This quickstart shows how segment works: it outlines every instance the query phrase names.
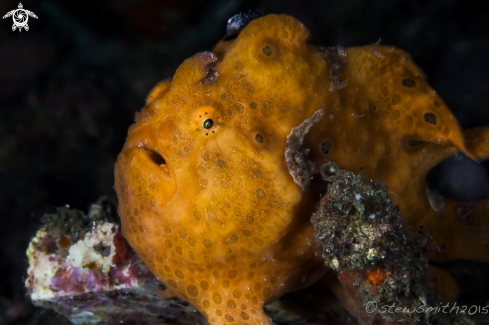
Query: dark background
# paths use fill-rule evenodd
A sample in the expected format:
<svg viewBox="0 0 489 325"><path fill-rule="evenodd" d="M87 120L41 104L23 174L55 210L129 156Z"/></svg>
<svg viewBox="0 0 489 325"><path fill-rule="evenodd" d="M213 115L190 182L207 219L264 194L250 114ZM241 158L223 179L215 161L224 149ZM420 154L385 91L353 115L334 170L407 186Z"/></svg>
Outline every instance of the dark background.
<svg viewBox="0 0 489 325"><path fill-rule="evenodd" d="M147 93L160 80L172 75L182 61L197 52L211 49L224 35L227 19L238 12L260 9L266 13L286 13L297 18L310 29L313 43L327 46L342 45L346 47L370 44L381 40L381 44L396 46L409 52L428 77L429 82L446 102L464 128L489 124L489 13L483 9L484 1L450 0L407 0L277 1L212 1L102 0L73 1L51 0L24 0L24 8L33 11L39 18L29 18L30 31L12 32L12 18L0 20L0 324L64 324L65 320L31 306L23 287L26 265L25 251L29 240L40 225L40 216L58 206L68 204L72 207L86 211L88 206L102 196L114 199L112 170L115 159L123 144L135 111L142 107ZM466 200L488 197L487 165L472 164L467 159L457 160L452 159L430 175L430 184L446 195ZM445 266L456 278L461 288L460 301L488 301L487 264L455 262ZM18 0L0 0L0 16L18 7Z"/></svg>

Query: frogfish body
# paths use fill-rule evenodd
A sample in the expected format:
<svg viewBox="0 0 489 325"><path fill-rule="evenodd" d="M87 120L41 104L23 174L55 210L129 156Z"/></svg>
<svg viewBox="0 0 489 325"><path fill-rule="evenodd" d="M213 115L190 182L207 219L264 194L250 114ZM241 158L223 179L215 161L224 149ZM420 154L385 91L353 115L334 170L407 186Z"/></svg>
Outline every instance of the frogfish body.
<svg viewBox="0 0 489 325"><path fill-rule="evenodd" d="M439 96L429 87L408 54L396 48L374 45L348 49L319 47L306 43L309 32L300 22L286 15L270 15L251 21L234 40L220 42L212 52L199 53L184 61L173 77L158 84L147 97L146 105L137 115L115 167L115 188L118 195L123 234L150 269L175 295L190 302L213 324L272 324L261 307L287 292L304 288L319 280L328 271L320 257L316 256L317 245L310 239L315 235L310 220L323 188L316 168L329 161L335 161L340 167L386 184L392 199L406 223L415 234L421 225L426 227L441 251L432 255L432 259L440 262L461 258L485 261L489 256L486 220L475 226L477 234L459 230L469 227L455 214L445 214L433 208L425 189L425 174L441 160L459 151L475 158L485 158L487 151L468 150L459 124ZM472 138L484 138L489 132L483 127Z"/></svg>

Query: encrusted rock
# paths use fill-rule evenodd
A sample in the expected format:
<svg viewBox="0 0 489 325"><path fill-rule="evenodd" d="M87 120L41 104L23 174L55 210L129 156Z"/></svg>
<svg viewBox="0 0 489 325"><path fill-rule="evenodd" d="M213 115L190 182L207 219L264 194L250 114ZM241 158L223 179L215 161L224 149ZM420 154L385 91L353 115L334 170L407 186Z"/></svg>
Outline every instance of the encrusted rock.
<svg viewBox="0 0 489 325"><path fill-rule="evenodd" d="M397 207L393 206L388 196L387 188L384 184L364 180L362 175L339 169L333 161L320 167L321 173L328 185L327 192L321 199L318 211L311 218L316 233L315 240L320 246L320 253L328 266L338 271L338 278L356 302L356 306L350 306L356 313L361 324L368 324L377 321L399 324L473 324L470 320L460 314L436 313L433 308L442 306L442 299L431 289L427 261L422 252L436 249L426 229L422 228L417 238L411 243L409 230L403 223ZM401 312L385 312L384 308L391 306L401 308Z"/></svg>
<svg viewBox="0 0 489 325"><path fill-rule="evenodd" d="M128 322L132 324L165 324L176 321L180 324L204 324L202 316L189 304L176 298L162 299L155 293L155 288L165 288L151 273L122 236L118 224L106 221L97 212L98 205L93 205L88 216L80 211L64 207L58 209L57 213L45 216L45 221L50 222L39 230L30 243L27 253L29 264L26 287L35 305L51 308L67 317L73 324L124 324Z"/></svg>

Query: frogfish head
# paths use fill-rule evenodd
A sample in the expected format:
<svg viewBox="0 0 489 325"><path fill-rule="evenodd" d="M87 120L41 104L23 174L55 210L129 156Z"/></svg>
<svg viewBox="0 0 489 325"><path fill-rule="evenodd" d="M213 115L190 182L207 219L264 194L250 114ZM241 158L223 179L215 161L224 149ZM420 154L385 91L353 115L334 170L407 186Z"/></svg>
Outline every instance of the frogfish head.
<svg viewBox="0 0 489 325"><path fill-rule="evenodd" d="M318 51L309 51L305 40L309 33L299 22L290 17L277 15L272 20L251 22L235 40L220 42L213 53L205 52L197 54L183 62L171 79L164 80L150 92L144 108L136 115L136 123L130 127L125 145L117 160L115 174L115 188L118 194L123 235L155 274L178 295L192 302L202 310L206 286L199 286L199 278L224 280L223 287L234 285L236 290L249 290L251 282L263 292L256 300L260 304L284 293L281 284L289 281L305 261L314 257L315 246L308 240L314 234L309 221L310 213L300 214L303 197L301 189L294 181L288 171L284 159L288 132L321 106L320 98L306 95L320 92L321 79L329 78L324 60L298 60L299 56L316 56ZM273 278L274 288L265 285ZM286 82L288 90L278 87Z"/></svg>

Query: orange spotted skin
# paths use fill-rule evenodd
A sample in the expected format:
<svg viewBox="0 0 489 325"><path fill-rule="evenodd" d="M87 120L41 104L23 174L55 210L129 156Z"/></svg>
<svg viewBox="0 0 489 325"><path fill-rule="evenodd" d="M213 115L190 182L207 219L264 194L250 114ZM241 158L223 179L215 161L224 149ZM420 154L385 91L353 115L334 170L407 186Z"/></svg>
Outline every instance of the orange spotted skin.
<svg viewBox="0 0 489 325"><path fill-rule="evenodd" d="M178 296L190 302L203 313L211 324L272 324L261 307L287 292L303 288L315 282L327 272L319 257L315 257L316 245L309 240L315 234L309 221L322 188L317 174L309 189L304 191L293 180L284 158L288 133L321 108L324 112L323 118L314 124L304 140L304 147L311 149L308 158L318 166L333 159L341 167L387 184L393 201L400 206L400 213L414 230L422 224L430 225L436 243L446 243L444 251L432 258L442 260L468 257L460 250L452 249L444 234L436 231L436 221L441 217L431 207L426 194L424 181L427 171L438 162L459 150L470 155L457 122L443 102L427 84L409 56L399 49L376 45L346 49L340 58L328 59L324 49L306 43L309 33L301 23L287 15L268 15L251 22L235 40L219 42L213 53L199 53L183 62L173 77L158 84L148 96L146 105L137 116L115 166L115 188L118 195L123 234L154 274ZM467 253L474 260L487 260L487 248L479 247L479 251ZM330 73L334 59L344 65L338 74ZM465 234L451 235L450 242L468 240ZM476 249L480 241L468 245ZM332 80L337 87L331 90Z"/></svg>

